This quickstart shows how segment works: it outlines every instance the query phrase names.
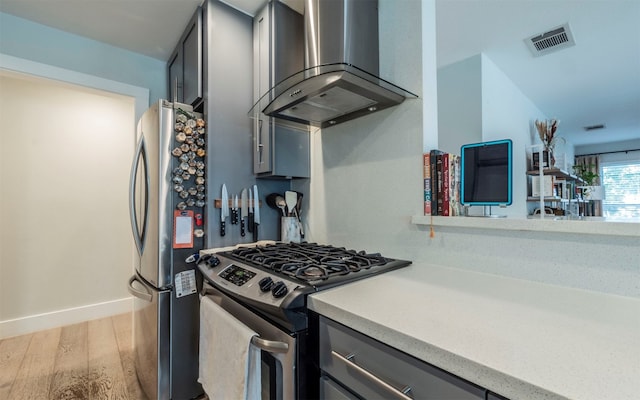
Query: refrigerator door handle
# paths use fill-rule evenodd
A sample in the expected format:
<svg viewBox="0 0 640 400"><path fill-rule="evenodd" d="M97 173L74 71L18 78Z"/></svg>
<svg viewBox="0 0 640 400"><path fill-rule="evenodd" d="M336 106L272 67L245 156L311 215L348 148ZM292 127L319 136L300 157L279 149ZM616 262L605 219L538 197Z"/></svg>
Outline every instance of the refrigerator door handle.
<svg viewBox="0 0 640 400"><path fill-rule="evenodd" d="M144 245L148 219L149 197L149 178L146 151L146 146L144 136L141 136L136 149L131 171L129 193L129 203L131 223L135 244L139 254L142 255ZM144 185L145 199L142 230L138 230L138 217L135 201L137 177L140 158L144 164Z"/></svg>
<svg viewBox="0 0 640 400"><path fill-rule="evenodd" d="M127 288L130 294L136 297L151 303L153 299L153 294L148 291L143 292L138 290L133 287L133 282L138 282L144 286L144 284L137 278L138 277L134 275L130 277Z"/></svg>

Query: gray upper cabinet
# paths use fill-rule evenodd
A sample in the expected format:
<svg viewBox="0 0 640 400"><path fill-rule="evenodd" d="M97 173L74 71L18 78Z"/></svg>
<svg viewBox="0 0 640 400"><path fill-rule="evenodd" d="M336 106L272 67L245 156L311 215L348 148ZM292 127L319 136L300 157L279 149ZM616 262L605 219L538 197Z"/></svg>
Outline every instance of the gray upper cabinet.
<svg viewBox="0 0 640 400"><path fill-rule="evenodd" d="M168 62L168 96L169 100L197 106L202 101L203 95L203 37L202 10L199 6L192 18L187 26L174 51Z"/></svg>
<svg viewBox="0 0 640 400"><path fill-rule="evenodd" d="M169 61L168 68L169 69L168 100L173 101L183 102L183 51L178 52L173 54Z"/></svg>
<svg viewBox="0 0 640 400"><path fill-rule="evenodd" d="M271 82L270 43L271 11L272 7L269 3L254 17L253 30L254 40L253 44L254 52L254 66L253 70L254 80L253 100L256 101L269 90ZM260 114L254 119L253 150L253 169L255 174L270 173L272 169L271 162L271 119L264 114Z"/></svg>
<svg viewBox="0 0 640 400"><path fill-rule="evenodd" d="M303 70L304 66L304 17L278 1L270 1L254 18L253 28L254 66L254 86L253 95L255 103L262 96L268 93L270 88L287 77ZM253 164L254 174L261 177L306 178L310 177L310 140L308 127L285 121L276 120L260 113L254 120L253 133Z"/></svg>

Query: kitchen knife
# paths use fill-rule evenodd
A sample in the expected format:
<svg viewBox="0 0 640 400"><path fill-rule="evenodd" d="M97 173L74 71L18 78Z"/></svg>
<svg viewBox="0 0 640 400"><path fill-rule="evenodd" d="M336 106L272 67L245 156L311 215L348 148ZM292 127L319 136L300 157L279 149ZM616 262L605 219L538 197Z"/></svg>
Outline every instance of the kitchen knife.
<svg viewBox="0 0 640 400"><path fill-rule="evenodd" d="M248 215L247 192L246 188L241 191L241 203L240 208L241 206L240 232L242 237L244 237L246 233L245 232L245 217L249 216Z"/></svg>
<svg viewBox="0 0 640 400"><path fill-rule="evenodd" d="M253 241L257 243L258 237L258 226L260 223L259 197L257 185L253 185L254 212L254 218L253 237Z"/></svg>
<svg viewBox="0 0 640 400"><path fill-rule="evenodd" d="M227 191L226 184L222 184L221 203L221 217L220 232L220 236L225 236L226 232L225 227L225 221L227 216L229 216L229 206L228 201L229 199Z"/></svg>
<svg viewBox="0 0 640 400"><path fill-rule="evenodd" d="M236 194L233 199L233 202L231 214L231 224L235 226L238 222L238 197Z"/></svg>
<svg viewBox="0 0 640 400"><path fill-rule="evenodd" d="M304 239L305 237L302 220L301 217L301 208L302 204L303 194L299 192L295 192L297 193L297 199L296 206L294 210L295 213L298 220L300 230L301 238Z"/></svg>
<svg viewBox="0 0 640 400"><path fill-rule="evenodd" d="M253 210L253 194L251 189L249 189L248 192L249 199L248 204L248 224L247 229L249 233L253 232L254 217Z"/></svg>

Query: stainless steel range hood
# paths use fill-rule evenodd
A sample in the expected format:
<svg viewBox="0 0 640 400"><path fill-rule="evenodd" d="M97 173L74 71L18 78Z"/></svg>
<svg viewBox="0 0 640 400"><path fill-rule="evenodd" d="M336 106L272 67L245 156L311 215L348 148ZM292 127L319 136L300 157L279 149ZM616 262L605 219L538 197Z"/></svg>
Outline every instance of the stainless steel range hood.
<svg viewBox="0 0 640 400"><path fill-rule="evenodd" d="M377 0L305 0L305 61L306 69L287 78L277 84L261 97L250 112L250 116L257 117L262 113L272 117L324 128L400 104L406 98L416 98L416 95L378 77L379 69L378 32L378 13Z"/></svg>

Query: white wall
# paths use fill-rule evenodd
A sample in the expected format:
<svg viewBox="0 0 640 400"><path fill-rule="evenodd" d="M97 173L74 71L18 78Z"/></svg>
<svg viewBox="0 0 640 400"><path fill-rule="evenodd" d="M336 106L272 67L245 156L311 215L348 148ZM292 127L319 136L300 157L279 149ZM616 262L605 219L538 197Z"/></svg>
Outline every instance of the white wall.
<svg viewBox="0 0 640 400"><path fill-rule="evenodd" d="M613 142L601 144L589 145L576 146L575 153L577 155L591 154L595 153L614 152L622 152L629 149L640 149L640 138L637 139L617 142ZM640 132L638 134L640 137ZM631 154L632 152L627 153Z"/></svg>
<svg viewBox="0 0 640 400"><path fill-rule="evenodd" d="M542 120L547 118L521 91L486 55L481 54L482 84L482 140L486 141L510 138L513 142L513 204L505 209L501 209L499 214L523 218L528 214L526 200L528 187L526 174L527 168L526 147L534 143L539 143L534 127L534 121L538 119Z"/></svg>
<svg viewBox="0 0 640 400"><path fill-rule="evenodd" d="M473 143L482 142L482 111L482 57L478 55L437 69L438 92L437 97L438 121L438 149L446 152L460 155L461 145Z"/></svg>
<svg viewBox="0 0 640 400"><path fill-rule="evenodd" d="M0 12L0 58L7 55L110 80L146 88L150 91L150 98L151 102L167 97L166 61L158 60L90 39L72 34Z"/></svg>
<svg viewBox="0 0 640 400"><path fill-rule="evenodd" d="M0 71L0 184L3 188L0 196L0 337L7 336L84 319L99 317L101 313L123 312L131 307L125 284L132 270L133 251L128 214L128 183L130 165L133 153L134 117L134 98L75 86L68 84Z"/></svg>

